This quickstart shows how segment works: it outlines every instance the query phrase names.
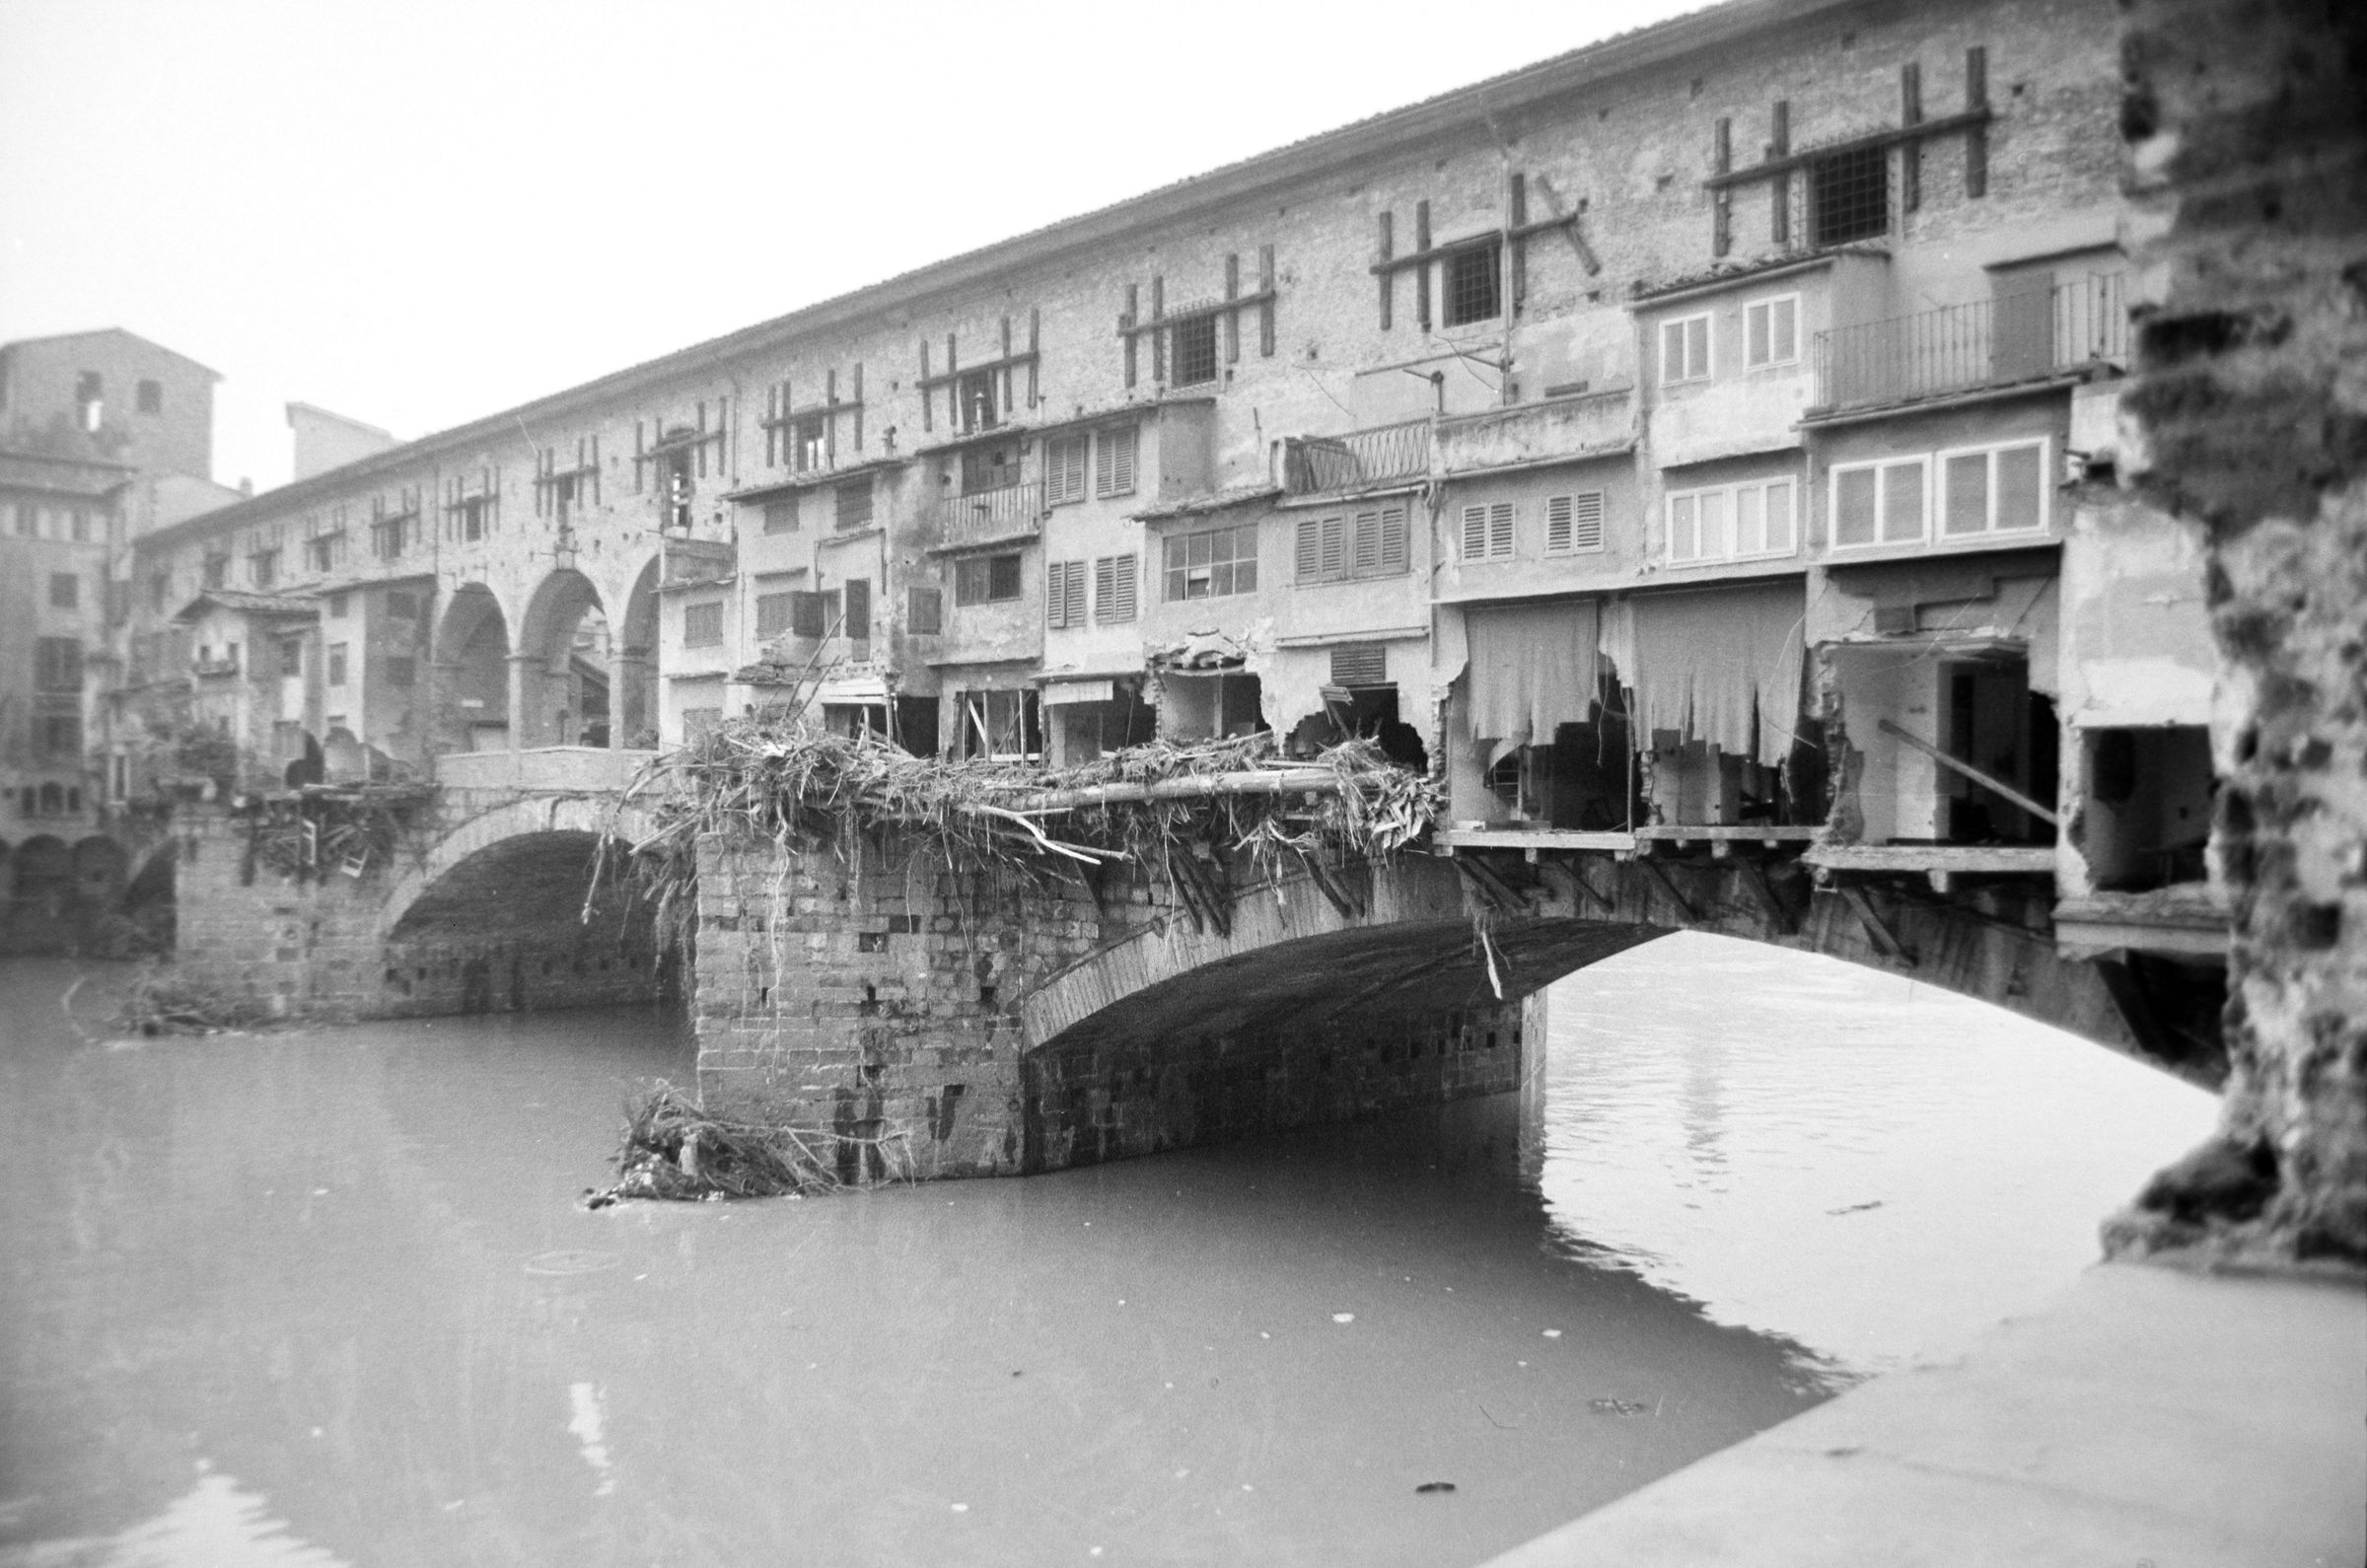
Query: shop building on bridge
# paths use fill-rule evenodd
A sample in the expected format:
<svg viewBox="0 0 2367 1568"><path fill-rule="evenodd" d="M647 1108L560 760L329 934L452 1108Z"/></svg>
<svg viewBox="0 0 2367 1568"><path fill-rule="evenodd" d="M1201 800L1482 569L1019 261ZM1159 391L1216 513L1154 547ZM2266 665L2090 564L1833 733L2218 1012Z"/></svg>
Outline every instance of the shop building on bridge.
<svg viewBox="0 0 2367 1568"><path fill-rule="evenodd" d="M1294 748L1361 733L1447 778L1456 850L1804 856L1826 879L1915 878L1941 896L2062 898L2063 941L2208 964L2222 947L2198 863L2209 815L2209 651L2196 539L2114 483L2131 283L2122 253L2116 18L2108 4L2030 0L1898 6L1766 0L1687 16L1359 123L393 449L143 537L128 572L130 669L185 664L197 705L233 726L255 787L313 775L597 785L726 717L786 706L927 752L1076 761L1138 740L1272 732Z"/></svg>

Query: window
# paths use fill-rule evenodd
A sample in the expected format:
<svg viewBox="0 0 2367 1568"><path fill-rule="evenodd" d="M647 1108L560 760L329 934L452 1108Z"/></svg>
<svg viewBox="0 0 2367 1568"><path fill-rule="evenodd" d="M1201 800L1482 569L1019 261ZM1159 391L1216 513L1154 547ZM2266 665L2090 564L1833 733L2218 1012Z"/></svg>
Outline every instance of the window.
<svg viewBox="0 0 2367 1568"><path fill-rule="evenodd" d="M231 559L226 555L208 555L203 562L203 583L206 588L218 589L226 587Z"/></svg>
<svg viewBox="0 0 2367 1568"><path fill-rule="evenodd" d="M834 491L834 524L838 530L850 530L870 525L874 515L873 483L869 474L858 479L839 484Z"/></svg>
<svg viewBox="0 0 2367 1568"><path fill-rule="evenodd" d="M327 607L330 618L347 618L350 610L350 595L342 593L328 595Z"/></svg>
<svg viewBox="0 0 2367 1568"><path fill-rule="evenodd" d="M143 414L157 415L163 413L163 390L160 382L152 379L144 379L138 382L136 392L136 410Z"/></svg>
<svg viewBox="0 0 2367 1568"><path fill-rule="evenodd" d="M799 529L799 501L797 495L791 494L765 502L762 511L762 532L767 535L794 533Z"/></svg>
<svg viewBox="0 0 2367 1568"><path fill-rule="evenodd" d="M800 415L793 424L792 461L794 470L801 472L817 470L826 465L828 427L827 415L821 413Z"/></svg>
<svg viewBox="0 0 2367 1568"><path fill-rule="evenodd" d="M80 639L71 637L43 637L36 640L35 690L48 692L78 692L82 682L82 651Z"/></svg>
<svg viewBox="0 0 2367 1568"><path fill-rule="evenodd" d="M1346 516L1302 519L1295 528L1295 577L1302 584L1399 574L1406 570L1408 558L1407 513L1401 505Z"/></svg>
<svg viewBox="0 0 2367 1568"><path fill-rule="evenodd" d="M1130 494L1135 490L1138 427L1132 423L1104 429L1096 435L1095 494L1099 499Z"/></svg>
<svg viewBox="0 0 2367 1568"><path fill-rule="evenodd" d="M250 556L250 579L251 586L258 590L269 590L276 582L279 559L279 551L276 547L254 552Z"/></svg>
<svg viewBox="0 0 2367 1568"><path fill-rule="evenodd" d="M1813 244L1826 247L1877 236L1888 231L1890 150L1886 145L1832 153L1813 161L1808 175Z"/></svg>
<svg viewBox="0 0 2367 1568"><path fill-rule="evenodd" d="M1938 454L1940 535L1944 540L2001 533L2043 530L2047 525L2046 442L2038 440Z"/></svg>
<svg viewBox="0 0 2367 1568"><path fill-rule="evenodd" d="M69 535L74 542L88 542L90 538L90 516L87 510L75 507L70 513Z"/></svg>
<svg viewBox="0 0 2367 1568"><path fill-rule="evenodd" d="M1041 750L1040 730L1037 693L1032 690L965 690L958 697L963 713L963 756L1021 761L1038 755Z"/></svg>
<svg viewBox="0 0 2367 1568"><path fill-rule="evenodd" d="M15 531L21 537L36 537L38 534L39 509L31 503L20 502L14 507Z"/></svg>
<svg viewBox="0 0 2367 1568"><path fill-rule="evenodd" d="M1548 498L1546 505L1545 554L1600 552L1604 547L1605 495L1601 490Z"/></svg>
<svg viewBox="0 0 2367 1568"><path fill-rule="evenodd" d="M1182 319L1170 328L1173 348L1174 381L1177 386L1189 386L1213 382L1217 379L1217 321L1214 313Z"/></svg>
<svg viewBox="0 0 2367 1568"><path fill-rule="evenodd" d="M1705 379L1711 375L1710 348L1711 318L1705 313L1663 322L1660 329L1661 357L1661 380L1664 385Z"/></svg>
<svg viewBox="0 0 2367 1568"><path fill-rule="evenodd" d="M756 634L759 639L767 639L779 636L790 629L794 593L788 590L774 593L759 593L756 598Z"/></svg>
<svg viewBox="0 0 2367 1568"><path fill-rule="evenodd" d="M684 606L682 618L683 647L714 647L722 644L722 605L719 601Z"/></svg>
<svg viewBox="0 0 2367 1568"><path fill-rule="evenodd" d="M1362 686L1387 684L1386 644L1374 642L1336 645L1329 650L1329 683L1338 686Z"/></svg>
<svg viewBox="0 0 2367 1568"><path fill-rule="evenodd" d="M1511 557L1514 551L1514 507L1509 501L1489 504L1465 506L1462 517L1462 558L1467 561Z"/></svg>
<svg viewBox="0 0 2367 1568"><path fill-rule="evenodd" d="M993 429L998 422L995 390L996 373L990 369L961 374L957 385L959 409L962 429L967 432Z"/></svg>
<svg viewBox="0 0 2367 1568"><path fill-rule="evenodd" d="M829 634L838 618L836 592L792 592L790 610L791 629L794 636L807 639L820 639Z"/></svg>
<svg viewBox="0 0 2367 1568"><path fill-rule="evenodd" d="M79 755L83 748L82 717L73 713L45 713L37 717L38 748L48 757L66 757ZM70 809L79 811L79 794L77 790L74 804Z"/></svg>
<svg viewBox="0 0 2367 1568"><path fill-rule="evenodd" d="M1832 545L1837 548L1919 542L1924 538L1930 461L1920 456L1907 459L1833 465L1829 472Z"/></svg>
<svg viewBox="0 0 2367 1568"><path fill-rule="evenodd" d="M304 641L300 638L287 638L279 643L280 673L283 677L301 677L304 673Z"/></svg>
<svg viewBox="0 0 2367 1568"><path fill-rule="evenodd" d="M1013 601L1021 598L1021 555L1016 552L963 558L956 562L956 605L965 606Z"/></svg>
<svg viewBox="0 0 2367 1568"><path fill-rule="evenodd" d="M323 573L331 570L342 561L344 553L344 536L342 531L310 538L306 545L309 564L314 571Z"/></svg>
<svg viewBox="0 0 2367 1568"><path fill-rule="evenodd" d="M79 607L80 577L73 573L52 573L49 578L48 601L50 607L71 610Z"/></svg>
<svg viewBox="0 0 2367 1568"><path fill-rule="evenodd" d="M870 613L870 579L852 578L843 584L843 635L850 640L867 641L871 636Z"/></svg>
<svg viewBox="0 0 2367 1568"><path fill-rule="evenodd" d="M1171 535L1164 540L1165 598L1173 602L1254 593L1257 588L1256 526L1244 525Z"/></svg>
<svg viewBox="0 0 2367 1568"><path fill-rule="evenodd" d="M1097 558L1094 565L1095 619L1102 624L1125 623L1135 619L1137 610L1138 556L1130 552Z"/></svg>
<svg viewBox="0 0 2367 1568"><path fill-rule="evenodd" d="M409 516L374 520L371 527L374 553L381 560L398 559L405 549Z"/></svg>
<svg viewBox="0 0 2367 1568"><path fill-rule="evenodd" d="M961 456L960 479L963 495L975 495L1015 486L1020 482L1020 451L1016 445L994 444L965 449Z"/></svg>
<svg viewBox="0 0 2367 1568"><path fill-rule="evenodd" d="M462 527L462 536L465 541L480 540L485 535L489 514L487 498L480 496L464 499L459 508Z"/></svg>
<svg viewBox="0 0 2367 1568"><path fill-rule="evenodd" d="M103 379L100 373L86 371L78 373L76 394L79 424L86 433L95 434L102 428L104 417L104 401Z"/></svg>
<svg viewBox="0 0 2367 1568"><path fill-rule="evenodd" d="M337 643L327 646L326 683L332 687L341 687L347 684L349 676L349 644Z"/></svg>
<svg viewBox="0 0 2367 1568"><path fill-rule="evenodd" d="M1046 440L1044 450L1043 480L1045 505L1057 505L1080 501L1085 497L1088 438L1084 433Z"/></svg>
<svg viewBox="0 0 2367 1568"><path fill-rule="evenodd" d="M1666 498L1669 563L1693 564L1793 554L1796 543L1796 480L1788 478L1672 492Z"/></svg>
<svg viewBox="0 0 2367 1568"><path fill-rule="evenodd" d="M1752 303L1745 311L1746 362L1749 368L1793 363L1798 360L1798 294Z"/></svg>
<svg viewBox="0 0 2367 1568"><path fill-rule="evenodd" d="M1500 242L1491 242L1484 246L1459 251L1446 258L1444 323L1451 327L1495 319L1500 313Z"/></svg>
<svg viewBox="0 0 2367 1568"><path fill-rule="evenodd" d="M1086 624L1086 562L1082 560L1049 562L1047 566L1045 606L1047 626L1055 629L1080 627Z"/></svg>
<svg viewBox="0 0 2367 1568"><path fill-rule="evenodd" d="M942 589L924 586L908 586L906 618L908 631L915 635L939 635L942 628Z"/></svg>

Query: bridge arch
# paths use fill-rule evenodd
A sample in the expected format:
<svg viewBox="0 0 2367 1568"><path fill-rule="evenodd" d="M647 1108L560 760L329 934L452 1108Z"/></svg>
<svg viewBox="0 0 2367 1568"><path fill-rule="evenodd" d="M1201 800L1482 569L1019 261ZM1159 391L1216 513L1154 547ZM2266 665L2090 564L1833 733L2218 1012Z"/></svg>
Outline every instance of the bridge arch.
<svg viewBox="0 0 2367 1568"><path fill-rule="evenodd" d="M379 905L372 937L387 1012L438 1013L610 1005L656 1000L669 989L651 906L619 879L593 884L596 860L604 838L643 836L653 828L648 813L596 797L551 795L515 800L481 813L455 827L397 876Z"/></svg>

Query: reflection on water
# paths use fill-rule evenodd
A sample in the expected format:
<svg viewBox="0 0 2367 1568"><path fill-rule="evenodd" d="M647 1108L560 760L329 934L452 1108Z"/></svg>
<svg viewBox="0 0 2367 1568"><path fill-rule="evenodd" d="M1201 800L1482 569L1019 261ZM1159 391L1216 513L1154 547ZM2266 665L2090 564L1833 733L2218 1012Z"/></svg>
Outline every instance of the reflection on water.
<svg viewBox="0 0 2367 1568"><path fill-rule="evenodd" d="M1615 1005L1557 1017L1550 1153L1527 1162L1515 1096L1336 1130L1014 1181L942 1184L771 1204L629 1206L588 1213L576 1204L610 1151L620 1103L644 1077L686 1073L686 1042L660 1017L625 1012L382 1025L116 1046L77 1035L57 1007L66 964L0 964L0 1563L1470 1563L1815 1403L1831 1368L1872 1365L1927 1325L1838 1328L1802 1307L1789 1226L1868 1280L1859 1314L1994 1267L2026 1284L2088 1253L2032 1262L2019 1233L2036 1209L2087 1224L2135 1178L2099 1195L2058 1174L2079 1164L2031 1125L1938 1145L1950 1172L1895 1170L1902 1131L2021 1104L2003 1046L1900 1033L1927 1028L1925 1002L1834 1013L1816 976L1748 1029L1670 1034L1672 996L1699 1009L1702 956L1665 944L1625 956L1600 976ZM2154 1085L2080 1080L2081 1063L2053 1081L2088 1097L2088 1128L2142 1105ZM1979 1058L1919 1088L1901 1058ZM2034 1140L2058 1175L2016 1185ZM1919 1248L1934 1224L1959 1227L1953 1245Z"/></svg>
<svg viewBox="0 0 2367 1568"><path fill-rule="evenodd" d="M1846 1368L1877 1372L1946 1352L1996 1320L2040 1304L2096 1255L2096 1225L2165 1162L2204 1139L2217 1116L2214 1098L2164 1074L2001 1011L1903 977L1717 937L1682 933L1620 956L1559 985L1550 1000L1543 1088L1542 1188L1567 1256L1630 1264L1655 1283L1705 1304L1714 1319L1787 1335Z"/></svg>

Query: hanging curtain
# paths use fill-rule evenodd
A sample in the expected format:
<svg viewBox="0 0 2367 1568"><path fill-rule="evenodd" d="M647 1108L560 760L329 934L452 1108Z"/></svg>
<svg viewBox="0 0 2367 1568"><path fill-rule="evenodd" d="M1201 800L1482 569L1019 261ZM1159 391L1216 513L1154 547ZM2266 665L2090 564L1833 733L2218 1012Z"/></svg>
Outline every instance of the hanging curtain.
<svg viewBox="0 0 2367 1568"><path fill-rule="evenodd" d="M1642 597L1623 602L1606 640L1615 647L1619 677L1634 693L1633 716L1643 746L1654 731L1673 731L1772 766L1787 759L1798 727L1805 606L1804 585L1793 582Z"/></svg>
<svg viewBox="0 0 2367 1568"><path fill-rule="evenodd" d="M1522 745L1551 744L1556 725L1588 721L1597 689L1599 618L1595 600L1475 608L1466 613L1470 723L1473 738L1491 742L1489 765Z"/></svg>

